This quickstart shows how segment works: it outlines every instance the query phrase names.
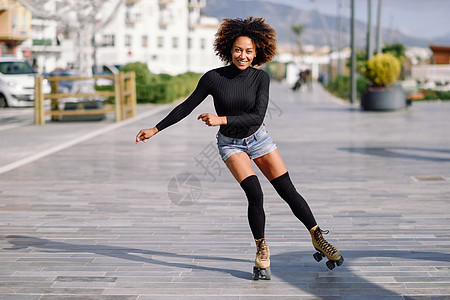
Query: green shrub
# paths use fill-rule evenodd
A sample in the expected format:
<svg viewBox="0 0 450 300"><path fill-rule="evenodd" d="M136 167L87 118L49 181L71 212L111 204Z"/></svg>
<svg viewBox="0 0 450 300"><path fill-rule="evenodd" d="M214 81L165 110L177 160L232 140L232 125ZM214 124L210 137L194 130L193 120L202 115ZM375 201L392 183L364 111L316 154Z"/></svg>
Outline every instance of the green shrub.
<svg viewBox="0 0 450 300"><path fill-rule="evenodd" d="M450 100L450 91L445 91L433 90L427 89L429 90L421 90L421 91L424 95L423 99L421 100Z"/></svg>
<svg viewBox="0 0 450 300"><path fill-rule="evenodd" d="M406 48L403 44L399 43L394 43L392 44L383 46L382 53L389 53L393 55L401 61L403 61L406 57Z"/></svg>
<svg viewBox="0 0 450 300"><path fill-rule="evenodd" d="M139 62L134 62L136 63L129 63L122 67L121 67L120 71L123 72L134 72L135 74L136 85L140 84L144 85L148 83L149 83L151 76L152 76L148 68L147 64Z"/></svg>
<svg viewBox="0 0 450 300"><path fill-rule="evenodd" d="M275 80L280 81L286 78L286 64L284 63L274 62L270 62L265 65L265 70L269 75L269 76Z"/></svg>
<svg viewBox="0 0 450 300"><path fill-rule="evenodd" d="M113 92L115 91L114 84L110 85L95 85L95 90L100 92L104 91L108 91ZM114 102L114 97L112 96L113 97L108 97L105 103L109 104L113 104Z"/></svg>
<svg viewBox="0 0 450 300"><path fill-rule="evenodd" d="M357 72L362 74L365 72L366 68L367 56L366 51L361 50L357 50L356 53L356 70ZM349 70L351 66L351 58L348 58L346 61L346 66Z"/></svg>
<svg viewBox="0 0 450 300"><path fill-rule="evenodd" d="M337 79L332 81L328 84L326 88L329 92L338 97L342 99L349 100L350 92L350 76L340 75L335 78ZM356 88L357 92L358 99L366 89L367 84L363 76L357 76Z"/></svg>
<svg viewBox="0 0 450 300"><path fill-rule="evenodd" d="M400 60L391 54L387 53L383 53L376 55L367 61L365 74L367 79L373 84L377 86L383 87L388 86L395 82L399 78L401 70L401 65Z"/></svg>
<svg viewBox="0 0 450 300"><path fill-rule="evenodd" d="M202 75L190 72L176 76L172 76L167 74L152 74L145 63L136 62L128 64L121 68L121 71L125 72L134 71L136 75L136 95L138 103L167 103L188 95L193 92L201 76Z"/></svg>

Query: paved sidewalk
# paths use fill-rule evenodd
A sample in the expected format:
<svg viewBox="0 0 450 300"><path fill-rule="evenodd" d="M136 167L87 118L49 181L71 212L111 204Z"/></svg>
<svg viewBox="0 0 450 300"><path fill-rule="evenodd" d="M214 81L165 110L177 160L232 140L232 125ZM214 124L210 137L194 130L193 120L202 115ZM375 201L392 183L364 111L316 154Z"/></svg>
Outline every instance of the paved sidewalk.
<svg viewBox="0 0 450 300"><path fill-rule="evenodd" d="M134 138L139 129L152 126L168 113L171 106L140 106L138 118L122 123L103 122L49 123L41 127L23 123L0 130L0 299L249 299L448 299L450 295L450 140L448 136L450 103L415 103L407 111L370 113L340 102L315 85L314 91L292 92L287 86L273 83L266 126L275 141L298 189L308 201L321 227L331 231L326 238L340 249L345 259L344 265L328 272L324 262L315 263L309 235L258 170L265 195L265 206L267 217L267 237L271 251L272 281L250 281L255 249L247 222L245 196L219 158L215 145L216 128L208 128L195 118L201 113L214 111L209 98L187 118L158 134L150 142L135 145Z"/></svg>

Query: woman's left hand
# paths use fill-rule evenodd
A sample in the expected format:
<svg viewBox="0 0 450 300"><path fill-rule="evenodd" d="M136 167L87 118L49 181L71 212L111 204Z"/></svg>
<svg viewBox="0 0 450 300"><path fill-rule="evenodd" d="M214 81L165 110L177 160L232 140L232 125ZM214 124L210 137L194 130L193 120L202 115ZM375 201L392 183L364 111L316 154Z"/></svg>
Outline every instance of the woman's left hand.
<svg viewBox="0 0 450 300"><path fill-rule="evenodd" d="M209 126L213 126L226 125L227 123L227 121L226 116L220 117L210 113L202 113L198 118L199 121L201 119L205 124Z"/></svg>

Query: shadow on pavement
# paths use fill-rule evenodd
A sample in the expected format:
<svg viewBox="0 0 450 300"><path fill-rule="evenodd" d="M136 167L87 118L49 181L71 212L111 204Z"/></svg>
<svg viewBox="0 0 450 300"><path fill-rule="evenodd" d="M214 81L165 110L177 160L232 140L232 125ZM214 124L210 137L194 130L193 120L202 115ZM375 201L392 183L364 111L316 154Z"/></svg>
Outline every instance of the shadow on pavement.
<svg viewBox="0 0 450 300"><path fill-rule="evenodd" d="M398 158L429 161L438 162L450 162L450 150L442 149L416 148L418 147L350 147L348 148L338 148L338 150L346 151L351 153L355 153L393 158Z"/></svg>
<svg viewBox="0 0 450 300"><path fill-rule="evenodd" d="M273 275L301 290L305 290L321 297L332 290L340 296L345 296L340 293L349 293L349 297L353 293L364 292L364 296L387 296L394 297L401 296L393 291L386 289L359 276L347 267L361 265L392 266L390 261L373 260L379 258L394 258L411 260L434 261L450 262L450 255L444 253L395 250L384 250L368 251L363 250L359 251L345 251L344 255L346 262L331 272L326 269L325 263L326 259L319 263L314 261L312 255L313 251L287 252L271 256L271 269ZM77 253L82 252L128 260L171 267L202 270L227 273L237 278L251 280L251 273L237 270L207 267L200 266L201 262L193 263L192 259L237 262L249 264L249 260L210 256L205 256L181 254L166 252L105 245L91 245L73 244L26 236L10 235L2 238L11 244L11 248L3 248L11 251L29 248L41 249L46 252L63 253ZM159 260L150 257L143 257L135 254L172 258L184 258L192 263L182 263ZM364 263L365 258L371 259ZM400 281L395 283L402 284ZM391 277L393 275L385 275Z"/></svg>
<svg viewBox="0 0 450 300"><path fill-rule="evenodd" d="M133 261L170 267L202 270L226 273L238 278L246 279L250 278L249 273L237 270L227 269L221 268L203 267L195 263L184 263L164 261L150 257L155 256L171 258L186 258L187 261L192 261L193 259L204 260L209 260L250 263L248 260L228 258L224 257L210 256L189 255L158 251L105 245L94 245L72 244L64 242L58 242L34 237L14 235L10 235L5 238L13 247L2 249L7 250L17 250L24 249L29 247L33 248L42 249L46 252L59 253L77 253L81 252L85 253L89 253ZM145 257L137 255L138 254L149 256Z"/></svg>
<svg viewBox="0 0 450 300"><path fill-rule="evenodd" d="M450 254L434 252L429 252L394 250L379 250L373 251L361 250L359 251L348 251L342 252L345 259L344 264L329 272L325 265L326 257L319 263L315 262L312 255L315 251L306 251L288 252L271 256L271 267L272 275L280 278L284 281L297 288L312 293L317 293L316 296L331 296L353 297L361 299L357 297L379 297L383 299L387 297L395 299L406 299L402 295L370 281L360 276L353 270L360 265L363 269L366 265L373 266L392 266L391 262L393 257L402 260L440 261L445 262L450 261ZM387 282L393 289L397 288L405 288L404 283L400 281L396 282ZM398 275L379 275L384 271L374 271L374 276L387 277L402 277ZM439 278L429 277L428 282L440 283ZM331 290L339 290L335 296ZM404 272L406 276L411 276L411 273ZM385 261L379 258L390 258ZM399 272L392 271L394 274ZM407 299L413 299L413 297Z"/></svg>

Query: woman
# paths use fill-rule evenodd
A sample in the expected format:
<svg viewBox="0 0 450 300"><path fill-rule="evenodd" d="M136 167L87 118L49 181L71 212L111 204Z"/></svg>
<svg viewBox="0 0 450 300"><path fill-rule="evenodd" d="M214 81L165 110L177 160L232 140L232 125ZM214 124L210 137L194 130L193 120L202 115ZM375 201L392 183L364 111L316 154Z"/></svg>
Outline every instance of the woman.
<svg viewBox="0 0 450 300"><path fill-rule="evenodd" d="M270 261L269 250L265 237L265 215L263 207L263 195L259 181L251 165L252 159L283 199L287 202L295 216L304 224L311 234L314 246L318 252L313 257L319 261L325 256L329 259L327 266L332 270L335 262L340 266L344 260L337 249L325 240L306 201L296 190L290 179L289 175L277 148L265 128L263 122L269 99L269 77L265 71L251 67L269 62L276 54L276 32L261 18L250 17L246 19L224 19L216 35L214 46L217 55L229 65L209 71L202 76L195 91L182 103L175 108L153 128L141 130L136 137L136 143L147 140L162 130L186 117L209 95L213 96L216 114L204 113L197 117L209 126L221 126L217 135L217 142L220 154L227 167L243 189L248 199L248 220L257 248L253 279L270 279Z"/></svg>

